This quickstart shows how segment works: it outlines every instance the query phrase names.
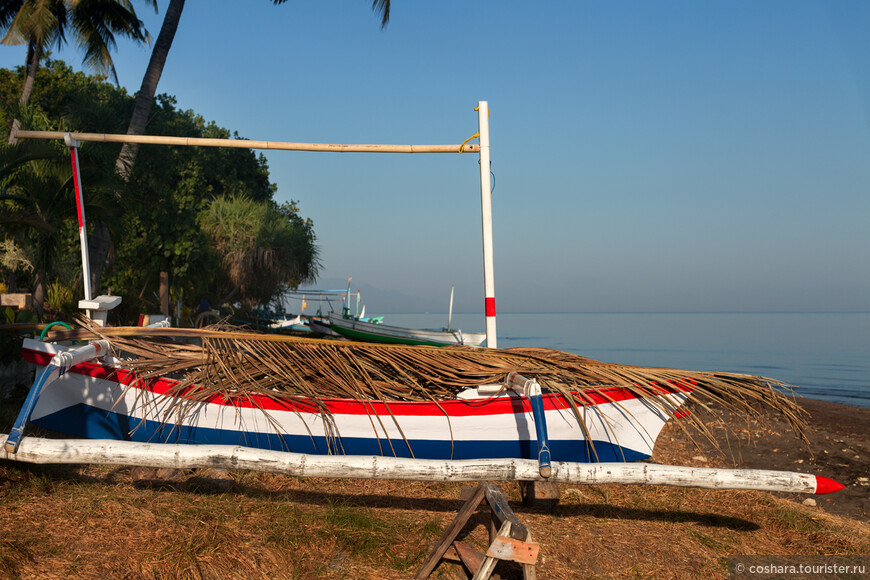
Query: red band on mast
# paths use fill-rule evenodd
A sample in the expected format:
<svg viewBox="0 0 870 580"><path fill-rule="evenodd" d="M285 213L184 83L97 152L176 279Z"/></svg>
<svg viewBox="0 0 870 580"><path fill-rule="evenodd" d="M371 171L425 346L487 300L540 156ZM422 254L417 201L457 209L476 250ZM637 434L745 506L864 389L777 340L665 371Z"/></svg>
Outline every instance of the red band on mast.
<svg viewBox="0 0 870 580"><path fill-rule="evenodd" d="M485 313L486 317L495 317L496 315L495 305L495 301L494 297L485 297Z"/></svg>
<svg viewBox="0 0 870 580"><path fill-rule="evenodd" d="M78 219L78 223L80 230L83 226L82 203L80 188L80 182L78 172L77 152L75 147L71 147L70 150L73 173L73 178L76 201L76 206Z"/></svg>

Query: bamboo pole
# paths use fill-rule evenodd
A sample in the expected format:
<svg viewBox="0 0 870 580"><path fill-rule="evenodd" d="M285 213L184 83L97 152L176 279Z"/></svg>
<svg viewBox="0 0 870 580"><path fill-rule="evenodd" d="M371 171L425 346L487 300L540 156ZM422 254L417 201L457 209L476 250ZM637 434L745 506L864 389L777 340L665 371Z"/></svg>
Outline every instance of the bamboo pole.
<svg viewBox="0 0 870 580"><path fill-rule="evenodd" d="M552 462L552 476L545 480L540 476L538 461L523 459L428 460L376 456L310 455L226 445L188 445L81 439L48 439L29 437L22 440L16 454L0 451L0 459L41 464L78 464L85 463L189 469L210 467L279 473L299 477L314 477L424 481L544 481L569 484L639 484L720 489L747 489L817 494L836 492L845 486L830 479L815 475L781 471L699 468L642 463L582 463ZM8 436L0 433L0 450Z"/></svg>
<svg viewBox="0 0 870 580"><path fill-rule="evenodd" d="M68 133L73 139L81 141L111 143L132 143L156 145L166 145L278 150L329 152L409 153L478 153L480 149L479 145L465 143L460 152L460 145L405 145L383 144L329 144L294 142L262 141L235 139L196 138L163 136L92 133L70 133L46 131L18 131L15 137L19 139L63 139Z"/></svg>

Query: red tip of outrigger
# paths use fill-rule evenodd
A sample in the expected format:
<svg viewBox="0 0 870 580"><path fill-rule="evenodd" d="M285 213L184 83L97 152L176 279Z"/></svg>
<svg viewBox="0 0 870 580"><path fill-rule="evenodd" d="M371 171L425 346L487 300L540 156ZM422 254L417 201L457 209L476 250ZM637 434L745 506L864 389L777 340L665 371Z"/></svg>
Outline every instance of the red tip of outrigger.
<svg viewBox="0 0 870 580"><path fill-rule="evenodd" d="M821 476L816 476L816 489L815 494L819 495L833 493L842 489L846 486L834 480Z"/></svg>

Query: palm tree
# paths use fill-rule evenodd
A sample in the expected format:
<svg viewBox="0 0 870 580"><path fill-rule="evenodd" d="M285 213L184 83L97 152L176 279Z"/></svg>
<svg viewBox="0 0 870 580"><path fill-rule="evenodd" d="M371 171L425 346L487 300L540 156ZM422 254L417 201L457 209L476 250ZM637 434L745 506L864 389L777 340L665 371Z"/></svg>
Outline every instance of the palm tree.
<svg viewBox="0 0 870 580"><path fill-rule="evenodd" d="M154 96L184 8L185 0L170 0L160 32L155 42L150 60L137 95L127 132L128 135L143 135L148 121ZM98 287L111 243L106 228L98 227L90 238L89 251L91 261L92 285ZM116 171L125 182L129 180L138 151L138 144L124 143L115 165ZM373 0L372 9L381 15L381 27L386 27L390 16L390 0ZM286 0L270 0L275 5L285 4Z"/></svg>
<svg viewBox="0 0 870 580"><path fill-rule="evenodd" d="M83 62L98 72L110 74L117 84L118 80L110 52L116 45L115 36L121 35L143 43L150 40L142 22L138 18L129 0L5 0L0 8L0 29L7 31L1 42L8 45L27 44L26 76L20 102L23 106L29 101L40 61L46 50L65 45L67 33L73 33L78 46L84 53ZM14 119L8 143L15 143L15 134L20 126L20 120ZM156 8L156 0L146 0L151 4Z"/></svg>
<svg viewBox="0 0 870 580"><path fill-rule="evenodd" d="M259 303L268 303L289 287L294 288L303 283L313 282L316 278L320 263L312 224L298 215L295 204L276 205L271 201L257 202L244 197L218 197L212 201L207 210L200 214L200 225L210 240L212 248L221 267L225 293L218 303L238 300L250 307Z"/></svg>
<svg viewBox="0 0 870 580"><path fill-rule="evenodd" d="M41 316L45 295L45 283L62 250L62 223L70 220L75 203L73 190L72 171L67 152L63 146L54 142L25 140L14 144L0 144L0 222L6 235L19 240L28 240L34 250L31 260L34 275L32 289L36 314ZM103 220L113 211L105 202L105 191L113 186L111 173L104 170L108 163L93 156L85 172L90 194L86 199L86 213Z"/></svg>
<svg viewBox="0 0 870 580"><path fill-rule="evenodd" d="M34 255L30 257L34 275L33 286L34 312L41 317L45 294L46 269L59 249L59 237L55 213L68 193L71 176L70 166L65 161L61 150L52 143L38 142L24 142L0 146L0 221L8 233L15 233L33 241Z"/></svg>

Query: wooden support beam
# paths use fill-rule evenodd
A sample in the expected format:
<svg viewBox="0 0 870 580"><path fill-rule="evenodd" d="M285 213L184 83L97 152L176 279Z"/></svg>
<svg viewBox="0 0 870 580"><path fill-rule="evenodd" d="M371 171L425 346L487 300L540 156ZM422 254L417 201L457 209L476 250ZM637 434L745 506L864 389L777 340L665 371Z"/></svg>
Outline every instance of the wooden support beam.
<svg viewBox="0 0 870 580"><path fill-rule="evenodd" d="M477 572L484 561L485 555L475 549L469 544L463 541L457 541L459 540L453 542L454 549L463 565L473 574Z"/></svg>
<svg viewBox="0 0 870 580"><path fill-rule="evenodd" d="M135 143L149 145L165 145L280 150L332 152L402 153L479 153L480 145L466 143L462 145L460 151L460 145L403 145L381 144L330 144L295 142L262 141L238 139L196 138L165 136L89 133L71 133L44 131L18 131L15 136L20 139L48 139L63 140L65 135L69 135L77 141L112 143Z"/></svg>
<svg viewBox="0 0 870 580"><path fill-rule="evenodd" d="M487 501L490 506L494 516L500 521L502 526L506 520L512 523L510 529L511 537L523 541L530 531L520 522L516 515L510 507L506 497L500 488L490 483L485 483L485 493Z"/></svg>
<svg viewBox="0 0 870 580"><path fill-rule="evenodd" d="M561 493L558 484L550 481L520 481L519 486L524 506L550 511L556 507L561 497Z"/></svg>
<svg viewBox="0 0 870 580"><path fill-rule="evenodd" d="M479 485L470 499L465 503L439 540L435 549L428 556L421 567L415 575L414 579L422 579L428 577L438 564L459 533L470 518L481 502L485 497L485 486Z"/></svg>
<svg viewBox="0 0 870 580"><path fill-rule="evenodd" d="M305 477L318 477L410 480L419 481L540 481L539 465L536 460L511 459L430 460L375 456L311 455L227 445L190 445L107 440L28 438L15 455L0 453L0 459L46 464L85 463L157 467L246 469ZM642 463L609 463L589 464L553 462L553 476L548 481L577 485L630 484L663 485L720 489L749 489L805 493L830 493L843 489L843 485L822 476L783 471L700 468ZM7 435L0 433L0 445L5 442ZM182 329L159 329L155 332Z"/></svg>
<svg viewBox="0 0 870 580"><path fill-rule="evenodd" d="M533 543L519 540L501 535L497 535L495 539L490 545L486 555L488 557L493 557L502 560L514 561L523 564L536 564L540 546ZM513 530L513 524L510 529Z"/></svg>
<svg viewBox="0 0 870 580"><path fill-rule="evenodd" d="M482 482L475 489L463 488L460 496L467 500L438 542L431 544L429 554L415 576L418 579L427 578L442 559L455 560L451 549L473 575L473 579L484 580L498 578L492 574L498 561L513 561L522 565L525 580L535 580L535 569L540 547L532 541L530 531L519 520L509 505L506 497L499 487L489 482ZM493 522L497 527L495 532L490 531L489 546L486 554L482 554L466 543L454 540L470 518L472 514L483 501L489 505Z"/></svg>

